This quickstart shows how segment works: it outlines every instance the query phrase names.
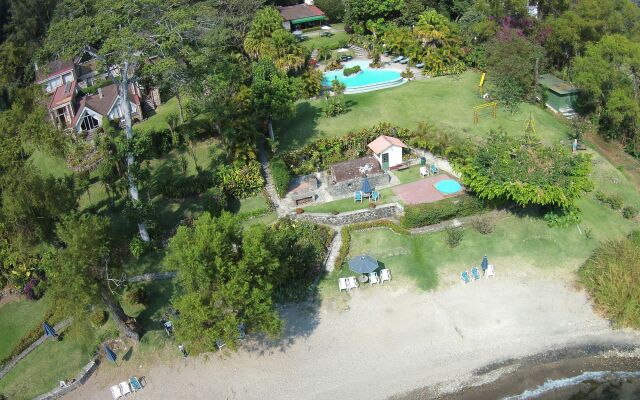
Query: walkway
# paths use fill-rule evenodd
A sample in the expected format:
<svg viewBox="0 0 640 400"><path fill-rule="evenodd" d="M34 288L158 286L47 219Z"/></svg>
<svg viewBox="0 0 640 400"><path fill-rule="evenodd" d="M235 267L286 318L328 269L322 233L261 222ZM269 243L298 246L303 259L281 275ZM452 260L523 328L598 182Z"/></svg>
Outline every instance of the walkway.
<svg viewBox="0 0 640 400"><path fill-rule="evenodd" d="M277 193L271 172L269 163L264 143L264 138L261 137L258 143L259 159L263 176L266 182L265 188L270 200L274 206L277 213L278 217L283 217L288 215L291 211L281 200Z"/></svg>

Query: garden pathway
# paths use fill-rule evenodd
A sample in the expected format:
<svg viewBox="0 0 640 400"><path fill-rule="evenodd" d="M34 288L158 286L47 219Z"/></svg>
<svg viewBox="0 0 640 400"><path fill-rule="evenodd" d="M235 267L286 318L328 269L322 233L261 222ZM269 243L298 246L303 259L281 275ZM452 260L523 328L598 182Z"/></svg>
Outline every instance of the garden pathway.
<svg viewBox="0 0 640 400"><path fill-rule="evenodd" d="M335 263L339 253L342 246L342 226L332 226L333 229L336 230L336 234L333 239L330 246L329 253L325 267L326 271L330 272L334 270L335 266Z"/></svg>
<svg viewBox="0 0 640 400"><path fill-rule="evenodd" d="M266 182L265 189L272 203L274 204L278 217L283 217L289 214L290 210L281 200L277 193L271 172L270 165L264 145L264 139L261 137L258 144L259 148L259 159L261 166L262 172Z"/></svg>

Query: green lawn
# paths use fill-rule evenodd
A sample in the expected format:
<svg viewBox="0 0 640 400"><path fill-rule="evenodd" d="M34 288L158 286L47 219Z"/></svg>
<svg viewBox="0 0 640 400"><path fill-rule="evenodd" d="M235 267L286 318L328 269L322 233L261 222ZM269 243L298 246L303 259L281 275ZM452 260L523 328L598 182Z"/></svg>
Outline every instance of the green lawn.
<svg viewBox="0 0 640 400"><path fill-rule="evenodd" d="M419 122L428 120L441 127L448 126L454 130L475 136L486 136L490 130L502 128L509 132L523 133L530 112L534 119L537 132L545 142L556 142L566 139L566 126L553 114L534 105L522 104L518 113L512 114L498 107L497 119L493 119L489 112L482 114L478 126L473 125L473 107L484 102L477 95L478 73L467 72L459 76L443 77L411 82L398 87L361 94L347 95L346 99L349 111L337 117L326 117L322 115L322 100L306 100L297 103L295 116L291 119L276 124L280 142L283 151L301 146L319 138L345 135L348 132L370 127L380 122L387 122L403 127L415 129Z"/></svg>
<svg viewBox="0 0 640 400"><path fill-rule="evenodd" d="M0 307L0 325L1 329L0 340L0 359L3 359L9 355L23 336L35 326L43 318L47 308L44 301L35 301L21 300L6 304Z"/></svg>
<svg viewBox="0 0 640 400"><path fill-rule="evenodd" d="M11 370L0 382L0 392L12 400L30 399L38 395L49 391L57 387L60 380L74 378L85 364L89 362L89 350L80 345L77 340L70 338L65 338L60 342L50 339L37 348Z"/></svg>
<svg viewBox="0 0 640 400"><path fill-rule="evenodd" d="M335 49L339 47L339 43L342 41L349 41L349 36L343 29L344 24L334 24L331 26L335 29L332 31L334 35L330 37L321 37L318 35L311 36L309 39L302 42L302 45L310 50L317 49L323 46L327 46L331 49Z"/></svg>
<svg viewBox="0 0 640 400"><path fill-rule="evenodd" d="M330 202L307 206L303 208L306 212L319 213L336 213L352 211L369 208L369 202L366 198L363 202L355 202L352 197L338 200ZM377 204L384 204L396 201L399 201L390 188L387 188L380 191L381 197Z"/></svg>
<svg viewBox="0 0 640 400"><path fill-rule="evenodd" d="M62 177L66 175L69 175L73 172L68 168L65 160L61 158L52 156L48 154L42 152L36 149L32 154L30 158L33 164L41 173L54 176L55 177Z"/></svg>
<svg viewBox="0 0 640 400"><path fill-rule="evenodd" d="M155 110L155 114L143 121L135 125L134 128L141 131L160 130L168 129L166 119L169 114L179 114L179 105L176 98L172 97L167 101L162 104ZM182 106L185 106L184 102Z"/></svg>
<svg viewBox="0 0 640 400"><path fill-rule="evenodd" d="M393 171L393 174L399 179L401 184L411 183L423 179L420 175L420 165L416 165L409 168L403 170L399 170Z"/></svg>

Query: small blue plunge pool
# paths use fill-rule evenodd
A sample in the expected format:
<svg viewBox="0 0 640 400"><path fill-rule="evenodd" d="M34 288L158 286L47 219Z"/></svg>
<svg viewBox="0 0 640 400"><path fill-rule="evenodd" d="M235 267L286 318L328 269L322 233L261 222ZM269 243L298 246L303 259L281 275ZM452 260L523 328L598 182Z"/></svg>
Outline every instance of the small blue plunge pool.
<svg viewBox="0 0 640 400"><path fill-rule="evenodd" d="M460 192L462 189L461 185L456 181L452 179L446 179L436 183L434 186L440 192L446 195L454 194Z"/></svg>

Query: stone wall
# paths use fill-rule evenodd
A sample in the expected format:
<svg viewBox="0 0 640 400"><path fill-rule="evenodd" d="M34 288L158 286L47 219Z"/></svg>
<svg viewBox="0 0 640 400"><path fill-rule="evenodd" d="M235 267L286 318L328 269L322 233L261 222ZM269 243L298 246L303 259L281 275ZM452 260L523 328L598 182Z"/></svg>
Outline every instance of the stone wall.
<svg viewBox="0 0 640 400"><path fill-rule="evenodd" d="M333 184L330 183L328 186L328 191L334 196L340 196L351 193L352 194L356 191L361 190L364 179L363 177L360 177L340 182ZM382 173L374 175L368 177L371 187L374 188L388 184L392 178L386 173Z"/></svg>
<svg viewBox="0 0 640 400"><path fill-rule="evenodd" d="M173 279L178 273L171 271L169 272L148 273L144 274L130 277L126 280L131 283L141 282L145 282L161 280L166 280Z"/></svg>
<svg viewBox="0 0 640 400"><path fill-rule="evenodd" d="M398 218L403 214L404 210L400 204L396 203L389 203L372 208L336 214L320 213L306 213L298 214L292 213L290 217L294 218L308 220L316 223L328 225L343 225L370 221L387 218Z"/></svg>
<svg viewBox="0 0 640 400"><path fill-rule="evenodd" d="M90 361L75 378L74 382L63 387L58 387L47 393L40 395L33 400L50 400L57 399L78 388L83 385L86 381L96 369L99 363L96 357Z"/></svg>

